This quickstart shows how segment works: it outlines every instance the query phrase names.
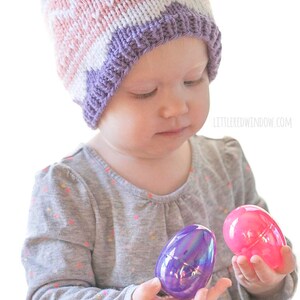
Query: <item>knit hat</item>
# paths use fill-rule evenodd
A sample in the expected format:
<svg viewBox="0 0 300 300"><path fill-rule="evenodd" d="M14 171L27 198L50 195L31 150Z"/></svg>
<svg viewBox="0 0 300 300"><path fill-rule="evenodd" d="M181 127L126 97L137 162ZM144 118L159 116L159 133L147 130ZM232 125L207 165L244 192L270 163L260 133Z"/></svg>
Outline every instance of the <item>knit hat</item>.
<svg viewBox="0 0 300 300"><path fill-rule="evenodd" d="M215 78L221 58L221 34L214 21L208 0L71 0L43 0L43 11L46 17L46 22L53 37L56 51L58 74L62 79L65 86L70 92L75 102L79 104L83 110L84 119L91 128L96 129L101 115L110 99L134 64L142 55L156 47L169 41L182 36L189 36L203 39L207 43L209 53L208 74L210 81Z"/></svg>

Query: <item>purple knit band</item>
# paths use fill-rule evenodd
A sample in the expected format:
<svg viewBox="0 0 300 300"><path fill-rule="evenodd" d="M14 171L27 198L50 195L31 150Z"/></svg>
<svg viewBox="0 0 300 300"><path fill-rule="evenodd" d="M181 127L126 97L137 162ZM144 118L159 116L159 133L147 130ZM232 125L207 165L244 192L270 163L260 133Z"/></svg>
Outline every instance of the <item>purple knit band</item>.
<svg viewBox="0 0 300 300"><path fill-rule="evenodd" d="M153 20L142 25L123 28L114 32L109 47L108 56L101 69L95 70L87 71L87 87L86 96L82 105L84 118L87 123L91 128L95 129L102 114L109 100L116 91L124 78L128 73L136 61L143 55L159 45L183 36L197 37L205 41L207 45L209 58L208 67L208 75L211 82L215 78L221 58L221 35L219 30L213 21L206 16L197 13L178 3L173 3L162 13L160 17Z"/></svg>

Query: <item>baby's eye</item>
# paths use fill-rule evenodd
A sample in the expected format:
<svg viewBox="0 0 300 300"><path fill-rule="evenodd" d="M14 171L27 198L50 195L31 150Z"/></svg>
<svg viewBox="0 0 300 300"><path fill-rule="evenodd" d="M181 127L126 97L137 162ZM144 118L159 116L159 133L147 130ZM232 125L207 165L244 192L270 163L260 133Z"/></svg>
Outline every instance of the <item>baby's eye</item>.
<svg viewBox="0 0 300 300"><path fill-rule="evenodd" d="M200 84L202 81L202 77L196 80L183 81L185 82L183 83L187 86L194 86Z"/></svg>
<svg viewBox="0 0 300 300"><path fill-rule="evenodd" d="M133 93L131 94L135 97L133 98L140 99L144 99L149 98L155 95L157 91L157 89L154 90L148 93L140 93L142 94Z"/></svg>

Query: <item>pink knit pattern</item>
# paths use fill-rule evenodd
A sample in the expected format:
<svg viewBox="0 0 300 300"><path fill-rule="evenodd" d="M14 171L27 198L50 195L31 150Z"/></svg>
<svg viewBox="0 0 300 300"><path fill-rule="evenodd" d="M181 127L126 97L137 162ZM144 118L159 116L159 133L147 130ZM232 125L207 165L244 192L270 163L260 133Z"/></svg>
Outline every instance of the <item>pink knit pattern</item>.
<svg viewBox="0 0 300 300"><path fill-rule="evenodd" d="M101 35L106 34L112 24L120 15L125 13L129 8L135 6L144 0L127 1L121 0L115 0L113 5L122 7L122 10L112 10L109 1L86 0L84 1L59 1L51 0L46 10L46 15L50 23L55 42L55 47L58 63L58 74L63 80L67 89L75 76L79 68L82 61L96 40ZM100 16L108 16L110 17L99 21Z"/></svg>

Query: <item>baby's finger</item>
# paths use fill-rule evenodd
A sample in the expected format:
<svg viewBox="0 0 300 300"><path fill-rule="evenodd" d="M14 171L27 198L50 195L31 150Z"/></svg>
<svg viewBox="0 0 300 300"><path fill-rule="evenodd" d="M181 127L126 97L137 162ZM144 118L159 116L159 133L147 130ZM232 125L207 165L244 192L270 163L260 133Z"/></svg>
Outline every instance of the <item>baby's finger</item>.
<svg viewBox="0 0 300 300"><path fill-rule="evenodd" d="M260 256L256 255L255 255L251 257L250 261L255 271L256 276L261 282L266 283L270 282L274 276L274 270L269 267L261 258Z"/></svg>
<svg viewBox="0 0 300 300"><path fill-rule="evenodd" d="M194 298L194 300L206 300L207 298L208 290L207 288L203 288L199 290L198 290Z"/></svg>
<svg viewBox="0 0 300 300"><path fill-rule="evenodd" d="M209 289L208 292L207 296L207 300L214 300L216 299L224 293L232 284L231 280L227 278L221 278L216 284L216 285Z"/></svg>
<svg viewBox="0 0 300 300"><path fill-rule="evenodd" d="M233 256L232 259L232 266L236 277L240 279L244 279L244 277L242 273L238 264L237 263L237 256Z"/></svg>
<svg viewBox="0 0 300 300"><path fill-rule="evenodd" d="M245 280L249 282L254 282L258 281L258 278L256 273L254 269L248 261L246 257L242 256L238 256L236 259L236 263L238 267L237 271L238 271L237 275L239 276L241 280Z"/></svg>
<svg viewBox="0 0 300 300"><path fill-rule="evenodd" d="M282 274L288 274L294 271L295 269L296 263L295 258L290 247L288 246L283 246L281 250L281 253L283 258L283 262L281 266L277 269L275 270Z"/></svg>

